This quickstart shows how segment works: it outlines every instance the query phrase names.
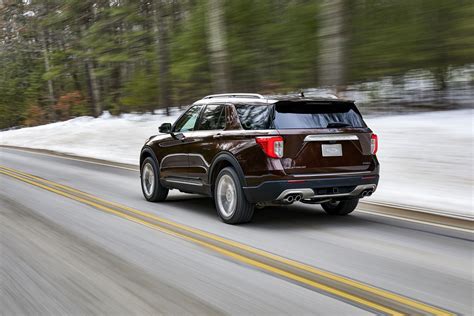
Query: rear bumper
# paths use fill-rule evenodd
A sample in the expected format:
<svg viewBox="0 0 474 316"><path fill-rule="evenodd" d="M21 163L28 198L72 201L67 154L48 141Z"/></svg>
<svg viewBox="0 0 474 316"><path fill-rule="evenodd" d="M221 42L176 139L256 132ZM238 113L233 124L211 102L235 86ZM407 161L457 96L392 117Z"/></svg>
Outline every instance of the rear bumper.
<svg viewBox="0 0 474 316"><path fill-rule="evenodd" d="M340 177L317 179L307 179L297 182L285 180L277 181L266 181L257 186L251 187L243 187L246 198L249 202L253 203L269 201L281 200L289 194L301 194L303 198L328 198L359 197L364 190L373 189L374 192L379 182L379 175L373 174L369 176L360 176Z"/></svg>

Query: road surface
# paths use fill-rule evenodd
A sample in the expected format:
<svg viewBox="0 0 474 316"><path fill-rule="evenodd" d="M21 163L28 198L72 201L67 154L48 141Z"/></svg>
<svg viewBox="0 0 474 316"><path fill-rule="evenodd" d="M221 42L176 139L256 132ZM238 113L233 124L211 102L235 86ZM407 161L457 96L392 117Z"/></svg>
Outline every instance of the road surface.
<svg viewBox="0 0 474 316"><path fill-rule="evenodd" d="M318 206L298 205L258 210L252 223L239 226L226 225L219 221L210 199L172 191L165 203L148 203L142 197L138 172L130 168L94 162L82 161L0 147L1 286L0 309L5 314L291 314L351 315L412 313L473 315L473 246L471 233L356 212L346 217L328 217Z"/></svg>

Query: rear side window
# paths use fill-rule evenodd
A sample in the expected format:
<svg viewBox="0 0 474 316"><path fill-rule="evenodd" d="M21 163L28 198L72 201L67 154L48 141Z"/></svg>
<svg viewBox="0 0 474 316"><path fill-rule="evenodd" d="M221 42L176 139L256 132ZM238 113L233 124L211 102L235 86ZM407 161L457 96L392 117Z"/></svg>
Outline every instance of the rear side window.
<svg viewBox="0 0 474 316"><path fill-rule="evenodd" d="M367 127L354 104L348 103L339 103L295 102L283 102L275 104L274 123L276 129L304 129L350 127Z"/></svg>
<svg viewBox="0 0 474 316"><path fill-rule="evenodd" d="M198 130L221 130L225 128L225 109L224 105L215 105L211 104L207 105L202 114L198 128Z"/></svg>
<svg viewBox="0 0 474 316"><path fill-rule="evenodd" d="M250 105L236 104L235 106L240 122L242 126L245 130L253 130L268 129L270 126L271 106L267 105Z"/></svg>

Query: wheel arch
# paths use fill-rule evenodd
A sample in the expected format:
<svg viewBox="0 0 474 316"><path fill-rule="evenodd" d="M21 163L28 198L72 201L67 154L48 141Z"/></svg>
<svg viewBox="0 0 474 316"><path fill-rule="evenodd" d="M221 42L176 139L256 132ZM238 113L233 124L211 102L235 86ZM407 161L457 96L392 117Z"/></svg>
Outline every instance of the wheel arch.
<svg viewBox="0 0 474 316"><path fill-rule="evenodd" d="M140 170L144 160L148 157L150 157L154 159L157 164L159 164L156 156L151 147L147 146L144 146L141 151L140 156L139 164Z"/></svg>
<svg viewBox="0 0 474 316"><path fill-rule="evenodd" d="M210 187L211 195L213 195L214 189L215 181L220 170L227 167L233 167L236 172L238 176L242 186L246 186L246 182L243 170L235 156L228 152L222 152L216 156L210 166L209 171L208 182Z"/></svg>

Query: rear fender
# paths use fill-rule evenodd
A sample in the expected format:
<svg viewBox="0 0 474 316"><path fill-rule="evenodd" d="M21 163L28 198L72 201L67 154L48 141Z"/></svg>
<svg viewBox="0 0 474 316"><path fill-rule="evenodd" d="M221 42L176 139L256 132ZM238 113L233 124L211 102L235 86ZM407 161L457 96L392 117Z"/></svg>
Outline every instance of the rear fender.
<svg viewBox="0 0 474 316"><path fill-rule="evenodd" d="M213 183L212 183L216 176L219 171L219 166L221 166L223 162L229 164L233 167L237 174L239 178L240 182L243 187L246 186L246 182L243 170L238 161L230 152L224 152L217 155L214 159L211 164L210 170L208 178L208 182L212 188Z"/></svg>

